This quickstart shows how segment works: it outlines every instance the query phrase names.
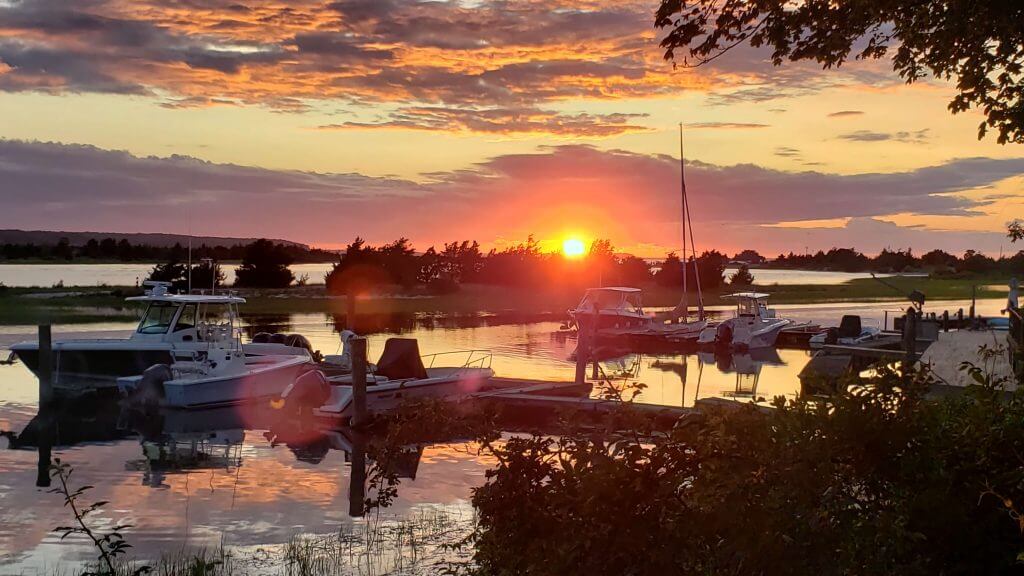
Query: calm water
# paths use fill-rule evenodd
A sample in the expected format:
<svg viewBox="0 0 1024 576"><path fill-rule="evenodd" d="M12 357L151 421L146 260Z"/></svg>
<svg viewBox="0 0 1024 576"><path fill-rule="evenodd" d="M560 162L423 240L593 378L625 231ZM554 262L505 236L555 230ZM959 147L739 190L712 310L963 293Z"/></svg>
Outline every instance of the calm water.
<svg viewBox="0 0 1024 576"><path fill-rule="evenodd" d="M107 526L126 521L135 526L126 532L136 557L153 558L162 550L227 545L252 558L267 558L268 566L250 566L251 573L274 569L271 559L289 539L300 534L360 533L368 524L348 515L351 466L348 462L349 439L339 433L298 427L296 423L277 421L262 408L236 408L186 414L166 413L162 419L133 419L113 406L88 407L84 417L65 417L59 424L63 444L53 449L53 455L75 466L75 483L95 485L87 499L111 501L92 521ZM752 356L666 355L628 354L601 363L610 378L647 384L638 401L658 404L692 406L696 398L792 395L798 391L797 375L809 358L807 351L781 350ZM452 318L409 317L368 336L370 358L377 358L387 337L398 334L418 338L422 353L486 348L494 352L493 366L497 375L566 380L573 378L574 337L559 331L559 321L516 322L498 317L465 316ZM62 561L90 561L93 550L82 540L60 541L51 528L71 521L58 496L36 486L38 457L30 430L20 439L28 445L18 450L0 438L0 574L37 572ZM466 531L472 524L471 489L482 484L491 459L477 453L473 444L455 441L425 446L413 459L394 505L383 512L381 523L441 517ZM37 413L37 382L21 364L0 366L0 429L21 433ZM247 319L250 331L273 329L306 334L325 354L336 351L339 343L333 320L321 314ZM876 303L778 307L783 316L836 324L841 314L858 313L881 324L884 307ZM77 335L119 336L133 328L130 322L72 326ZM0 328L0 347L32 336L32 326ZM394 570L395 556L385 554L376 565L360 568L361 573L384 573ZM979 313L997 313L1000 300L980 302ZM965 302L940 302L929 305L935 311L966 306Z"/></svg>
<svg viewBox="0 0 1024 576"><path fill-rule="evenodd" d="M0 264L0 283L13 287L48 287L61 282L66 286L134 285L147 277L154 265L133 263L122 264ZM758 285L784 284L806 284L825 285L842 283L854 279L871 277L866 273L852 273L815 271L758 269L752 271ZM323 283L324 277L332 266L329 262L309 264L297 264L290 267L297 278L307 274L311 284ZM234 265L224 265L223 269L228 285L235 280ZM726 277L732 276L736 268L726 268Z"/></svg>

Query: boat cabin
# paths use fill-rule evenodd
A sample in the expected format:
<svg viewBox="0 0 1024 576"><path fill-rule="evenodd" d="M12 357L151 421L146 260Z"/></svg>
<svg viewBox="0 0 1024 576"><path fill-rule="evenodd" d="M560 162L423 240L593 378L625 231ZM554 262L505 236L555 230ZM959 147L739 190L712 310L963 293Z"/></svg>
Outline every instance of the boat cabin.
<svg viewBox="0 0 1024 576"><path fill-rule="evenodd" d="M722 296L725 298L736 300L736 317L751 317L763 319L775 318L775 310L767 307L767 300L770 295L765 293L749 292L743 292Z"/></svg>
<svg viewBox="0 0 1024 576"><path fill-rule="evenodd" d="M151 282L152 289L142 296L126 298L126 301L147 302L148 306L136 330L130 339L147 340L176 343L193 342L227 342L236 338L235 328L238 316L237 305L245 302L245 298L229 295L188 295L167 293L168 283Z"/></svg>
<svg viewBox="0 0 1024 576"><path fill-rule="evenodd" d="M643 316L642 303L642 292L640 288L624 287L603 287L588 289L576 309L576 313L591 313L595 310L599 310L603 313L621 312L625 315L634 315Z"/></svg>

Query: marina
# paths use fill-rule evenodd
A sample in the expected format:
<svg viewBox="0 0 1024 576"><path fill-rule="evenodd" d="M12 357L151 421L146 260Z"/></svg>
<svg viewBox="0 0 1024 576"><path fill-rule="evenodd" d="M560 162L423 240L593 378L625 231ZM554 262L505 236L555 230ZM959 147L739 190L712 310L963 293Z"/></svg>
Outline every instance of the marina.
<svg viewBox="0 0 1024 576"><path fill-rule="evenodd" d="M77 472L102 488L97 496L135 504L134 520L146 527L134 536L137 548L156 551L169 539L192 546L210 546L222 541L241 547L282 546L297 533L315 533L363 522L347 514L352 453L350 444L339 442L334 432L348 422L320 409L318 425L282 417L288 410L275 410L266 403L241 403L232 407L182 411L161 409L158 417L133 418L142 428L127 424L133 420L117 402L67 416L55 445L66 458L80 463ZM558 413L599 414L606 409L596 383L643 384L635 400L652 421L673 422L727 402L767 401L776 396L793 397L802 391L798 375L812 359L813 352L805 349L736 352L684 350L651 354L632 352L587 364L584 388L577 386L576 335L562 331L559 321L517 323L482 315L449 328L443 318L423 317L394 331L366 334L367 357L377 360L393 337L414 338L429 365L430 355L458 349L489 350L493 387L462 390L460 401L500 402L518 422L552 422ZM469 513L468 499L471 488L481 483L489 461L473 456L471 445L427 439L418 449L415 479L406 479L386 517L397 523L425 512L462 517ZM36 475L38 453L31 449L39 388L33 373L18 363L1 366L0 428L12 431L4 457L9 490L30 490ZM60 516L60 507L41 504L32 518L5 515L0 542L15 553L4 560L6 566L32 567L52 545L18 536L37 533ZM242 331L298 332L307 335L314 350L342 351L337 322L323 316L294 314L284 318L241 320ZM779 306L779 313L803 322L827 325L848 311L881 323L877 303L810 306ZM263 518L273 514L277 529L259 528L241 518ZM977 301L978 314L997 314L1001 301ZM104 335L131 333L132 325L99 326ZM174 523L163 512L169 509L192 511ZM968 302L932 302L933 307L959 308ZM88 548L62 548L64 557L74 559L73 549L87 555ZM12 341L29 330L12 329L4 338ZM77 326L78 333L91 335L88 326ZM322 514L324 507L337 512Z"/></svg>

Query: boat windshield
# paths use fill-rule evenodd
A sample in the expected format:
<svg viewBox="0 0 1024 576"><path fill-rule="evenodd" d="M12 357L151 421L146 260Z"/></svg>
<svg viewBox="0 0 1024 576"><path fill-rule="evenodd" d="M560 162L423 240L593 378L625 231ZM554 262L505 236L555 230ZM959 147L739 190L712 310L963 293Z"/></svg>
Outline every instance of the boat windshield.
<svg viewBox="0 0 1024 576"><path fill-rule="evenodd" d="M169 329L179 306L168 302L155 302L151 303L138 327L137 332L141 334L165 334Z"/></svg>
<svg viewBox="0 0 1024 576"><path fill-rule="evenodd" d="M741 316L757 316L766 317L767 305L765 302L751 298L744 298L736 302L736 315Z"/></svg>

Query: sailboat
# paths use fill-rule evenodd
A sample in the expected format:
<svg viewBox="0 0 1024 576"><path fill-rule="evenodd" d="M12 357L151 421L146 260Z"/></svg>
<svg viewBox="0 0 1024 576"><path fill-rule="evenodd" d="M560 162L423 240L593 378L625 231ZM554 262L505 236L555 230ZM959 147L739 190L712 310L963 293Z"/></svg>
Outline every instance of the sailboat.
<svg viewBox="0 0 1024 576"><path fill-rule="evenodd" d="M683 292L680 302L672 310L651 316L644 314L641 305L641 289L632 287L605 287L588 289L578 306L569 312L572 321L578 329L592 331L595 335L605 337L629 337L662 340L678 343L695 342L702 330L708 327L696 261L696 253L685 180L685 158L683 144L683 126L680 122L680 174L683 276L682 281ZM687 271L691 254L696 285L698 313L696 318L691 321L689 310L688 275Z"/></svg>

